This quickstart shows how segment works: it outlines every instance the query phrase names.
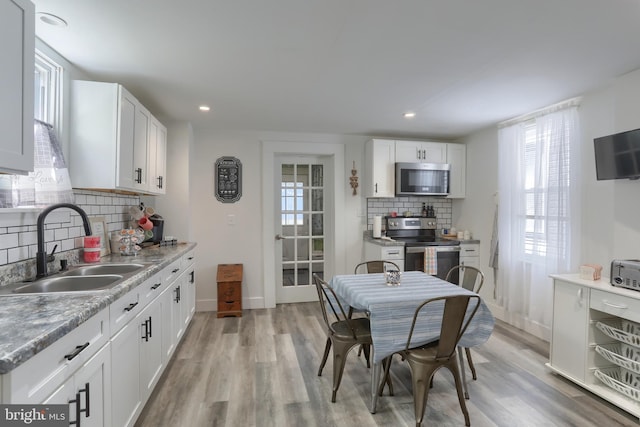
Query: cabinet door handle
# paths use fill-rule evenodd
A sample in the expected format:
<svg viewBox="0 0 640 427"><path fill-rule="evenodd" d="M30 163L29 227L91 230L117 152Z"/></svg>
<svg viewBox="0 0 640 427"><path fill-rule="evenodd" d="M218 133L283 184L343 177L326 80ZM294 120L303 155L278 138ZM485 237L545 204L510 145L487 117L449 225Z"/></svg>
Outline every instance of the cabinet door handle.
<svg viewBox="0 0 640 427"><path fill-rule="evenodd" d="M152 290L155 290L161 286L161 283L157 283L152 286L151 287Z"/></svg>
<svg viewBox="0 0 640 427"><path fill-rule="evenodd" d="M175 287L175 292L176 296L174 301L177 303L181 302L180 301L180 287L179 285L176 289Z"/></svg>
<svg viewBox="0 0 640 427"><path fill-rule="evenodd" d="M87 382L84 389L80 389L78 395L77 395L79 399L79 393L85 393L85 409L80 409L79 413L80 412L84 412L85 413L85 417L89 418L90 416L90 384ZM80 406L78 401L78 407ZM78 421L79 423L79 419L78 417Z"/></svg>
<svg viewBox="0 0 640 427"><path fill-rule="evenodd" d="M149 337L152 337L152 318L153 317L149 316L148 323L148 333Z"/></svg>
<svg viewBox="0 0 640 427"><path fill-rule="evenodd" d="M135 172L137 176L135 180L135 182L141 184L142 182L142 168L137 168L135 171Z"/></svg>
<svg viewBox="0 0 640 427"><path fill-rule="evenodd" d="M142 325L144 328L144 334L141 338L145 340L145 342L148 342L149 334L148 320L145 320Z"/></svg>
<svg viewBox="0 0 640 427"><path fill-rule="evenodd" d="M190 283L194 283L195 281L195 271L192 271L190 274L191 278L190 276Z"/></svg>
<svg viewBox="0 0 640 427"><path fill-rule="evenodd" d="M377 194L378 192L378 185L379 184L375 183L374 188L374 193Z"/></svg>
<svg viewBox="0 0 640 427"><path fill-rule="evenodd" d="M617 304L609 302L606 300L601 301L606 305L614 308L621 309L625 310L628 309L628 306L624 305Z"/></svg>
<svg viewBox="0 0 640 427"><path fill-rule="evenodd" d="M160 189L164 188L163 187L163 178L162 176L158 176L157 180L158 180L157 188L158 187Z"/></svg>
<svg viewBox="0 0 640 427"><path fill-rule="evenodd" d="M76 394L75 399L70 400L69 399L68 404L75 403L76 407L76 421L69 421L69 425L74 425L78 427L80 427L81 423L80 422L81 415L80 402L80 396L79 392L77 393Z"/></svg>
<svg viewBox="0 0 640 427"><path fill-rule="evenodd" d="M64 356L69 361L73 359L81 352L88 347L90 343L88 342L86 342L86 343L82 345L76 346L75 350L71 353Z"/></svg>
<svg viewBox="0 0 640 427"><path fill-rule="evenodd" d="M134 307L138 305L138 302L134 302L136 303L131 303L130 305L125 308L124 307L124 311L128 311L127 312L131 311Z"/></svg>
<svg viewBox="0 0 640 427"><path fill-rule="evenodd" d="M173 273L175 273L179 271L179 268L175 268L177 269L173 269L172 272Z"/></svg>

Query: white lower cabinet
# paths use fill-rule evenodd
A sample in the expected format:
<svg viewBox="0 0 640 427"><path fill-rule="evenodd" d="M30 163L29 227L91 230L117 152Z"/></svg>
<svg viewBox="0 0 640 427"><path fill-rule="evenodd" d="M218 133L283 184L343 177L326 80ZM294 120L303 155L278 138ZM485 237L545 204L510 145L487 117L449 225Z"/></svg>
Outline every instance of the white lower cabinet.
<svg viewBox="0 0 640 427"><path fill-rule="evenodd" d="M588 313L589 309L588 296L589 289L569 282L556 280L554 284L554 299L552 332L550 358L552 367L562 371L573 379L580 381L585 380L588 327Z"/></svg>
<svg viewBox="0 0 640 427"><path fill-rule="evenodd" d="M640 292L611 286L606 280L593 281L580 279L578 274L552 275L554 282L554 300L550 360L547 366L557 373L637 417L640 417L640 388L638 384L640 376L640 365L637 358L640 354Z"/></svg>
<svg viewBox="0 0 640 427"><path fill-rule="evenodd" d="M462 241L460 244L460 265L472 266L473 267L480 268L479 253L480 243L471 243Z"/></svg>
<svg viewBox="0 0 640 427"><path fill-rule="evenodd" d="M404 246L391 246L381 245L368 241L364 241L364 261L382 260L393 262L398 265L400 271L404 271Z"/></svg>
<svg viewBox="0 0 640 427"><path fill-rule="evenodd" d="M164 367L162 345L162 299L156 299L139 314L137 318L137 322L140 332L140 385L142 402L146 402L158 381L163 371Z"/></svg>
<svg viewBox="0 0 640 427"><path fill-rule="evenodd" d="M69 419L70 424L85 427L111 427L111 401L110 390L111 372L110 343L103 347L82 366L75 375L70 378L60 387L41 403L46 404L70 404Z"/></svg>
<svg viewBox="0 0 640 427"><path fill-rule="evenodd" d="M136 322L130 322L121 329L111 340L112 378L111 384L112 408L112 420L114 426L132 426L142 409L141 390L139 376L140 354L140 342L139 329Z"/></svg>
<svg viewBox="0 0 640 427"><path fill-rule="evenodd" d="M103 310L18 367L0 377L0 404L70 404L70 421L79 423L73 425L114 427L133 426L159 380L190 322L195 310L195 251L190 251L116 300Z"/></svg>

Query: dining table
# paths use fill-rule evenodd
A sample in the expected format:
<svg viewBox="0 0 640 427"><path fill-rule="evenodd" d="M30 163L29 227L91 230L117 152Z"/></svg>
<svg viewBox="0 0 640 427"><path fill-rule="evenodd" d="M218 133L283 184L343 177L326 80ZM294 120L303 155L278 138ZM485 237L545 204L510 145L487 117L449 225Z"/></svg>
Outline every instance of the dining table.
<svg viewBox="0 0 640 427"><path fill-rule="evenodd" d="M478 295L457 285L419 271L402 272L399 285L389 286L384 273L339 275L334 276L329 283L338 297L343 303L356 309L365 310L369 316L373 346L372 347L371 391L370 412L375 414L378 396L377 391L381 378L383 360L397 352L405 349L410 329L416 309L424 300L451 295ZM458 343L462 347L472 347L480 345L488 340L494 328L495 319L487 306L481 298L478 310ZM439 339L444 304L421 311L412 336L411 347L422 345ZM466 315L470 314L476 304L469 304Z"/></svg>

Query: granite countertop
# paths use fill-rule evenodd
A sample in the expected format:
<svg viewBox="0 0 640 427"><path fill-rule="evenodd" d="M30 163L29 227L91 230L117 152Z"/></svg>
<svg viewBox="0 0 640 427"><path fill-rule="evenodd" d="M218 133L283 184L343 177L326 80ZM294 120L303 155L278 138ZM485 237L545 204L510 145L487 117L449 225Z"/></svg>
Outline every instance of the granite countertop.
<svg viewBox="0 0 640 427"><path fill-rule="evenodd" d="M132 289L139 285L196 246L196 243L181 243L174 246L155 246L141 250L137 256L110 255L102 258L101 262L134 262L149 263L149 266L110 289L96 292L55 293L31 295L0 295L1 312L0 323L0 374L4 374L14 369L70 332Z"/></svg>

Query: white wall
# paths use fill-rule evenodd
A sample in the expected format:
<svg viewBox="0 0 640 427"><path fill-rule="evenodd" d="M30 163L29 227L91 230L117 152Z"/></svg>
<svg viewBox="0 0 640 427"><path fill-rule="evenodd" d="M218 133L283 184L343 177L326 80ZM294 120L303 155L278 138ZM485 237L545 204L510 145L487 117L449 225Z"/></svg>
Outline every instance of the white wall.
<svg viewBox="0 0 640 427"><path fill-rule="evenodd" d="M640 259L640 181L619 180L613 181L596 181L593 147L593 138L640 127L640 69L616 80L606 87L583 95L580 112L582 148L581 163L581 178L582 202L580 207L582 232L580 263L596 263L603 266L603 275L608 276L612 259ZM469 135L464 141L467 145L467 198L454 202L454 225L460 228L469 228L481 242L480 264L487 277L482 294L490 305L493 301L493 273L488 266L490 242L495 205L493 196L497 189L497 169L498 165L497 150L497 125ZM503 318L500 306L492 305L492 311L496 317Z"/></svg>
<svg viewBox="0 0 640 427"><path fill-rule="evenodd" d="M272 141L327 144L341 144L344 148L344 183L345 193L342 210L336 217L343 222L344 235L339 236L342 240L338 249L341 255L336 265L339 273L344 273L346 266L352 266L359 262L362 252L362 232L365 228L365 204L359 187L358 195L353 197L348 179L355 160L360 180L363 175L362 166L366 137L319 134L306 134L240 131L222 131L199 129L194 132L195 142L191 165L190 197L193 208L191 216L193 227L192 240L197 242L197 310L215 310L217 306L216 277L217 265L225 263L242 263L244 268L243 289L243 308L264 308L263 236L262 221L262 162L261 141ZM242 197L237 203L221 203L214 196L214 169L215 161L221 156L234 156L242 162ZM235 225L228 225L229 214L234 216Z"/></svg>

